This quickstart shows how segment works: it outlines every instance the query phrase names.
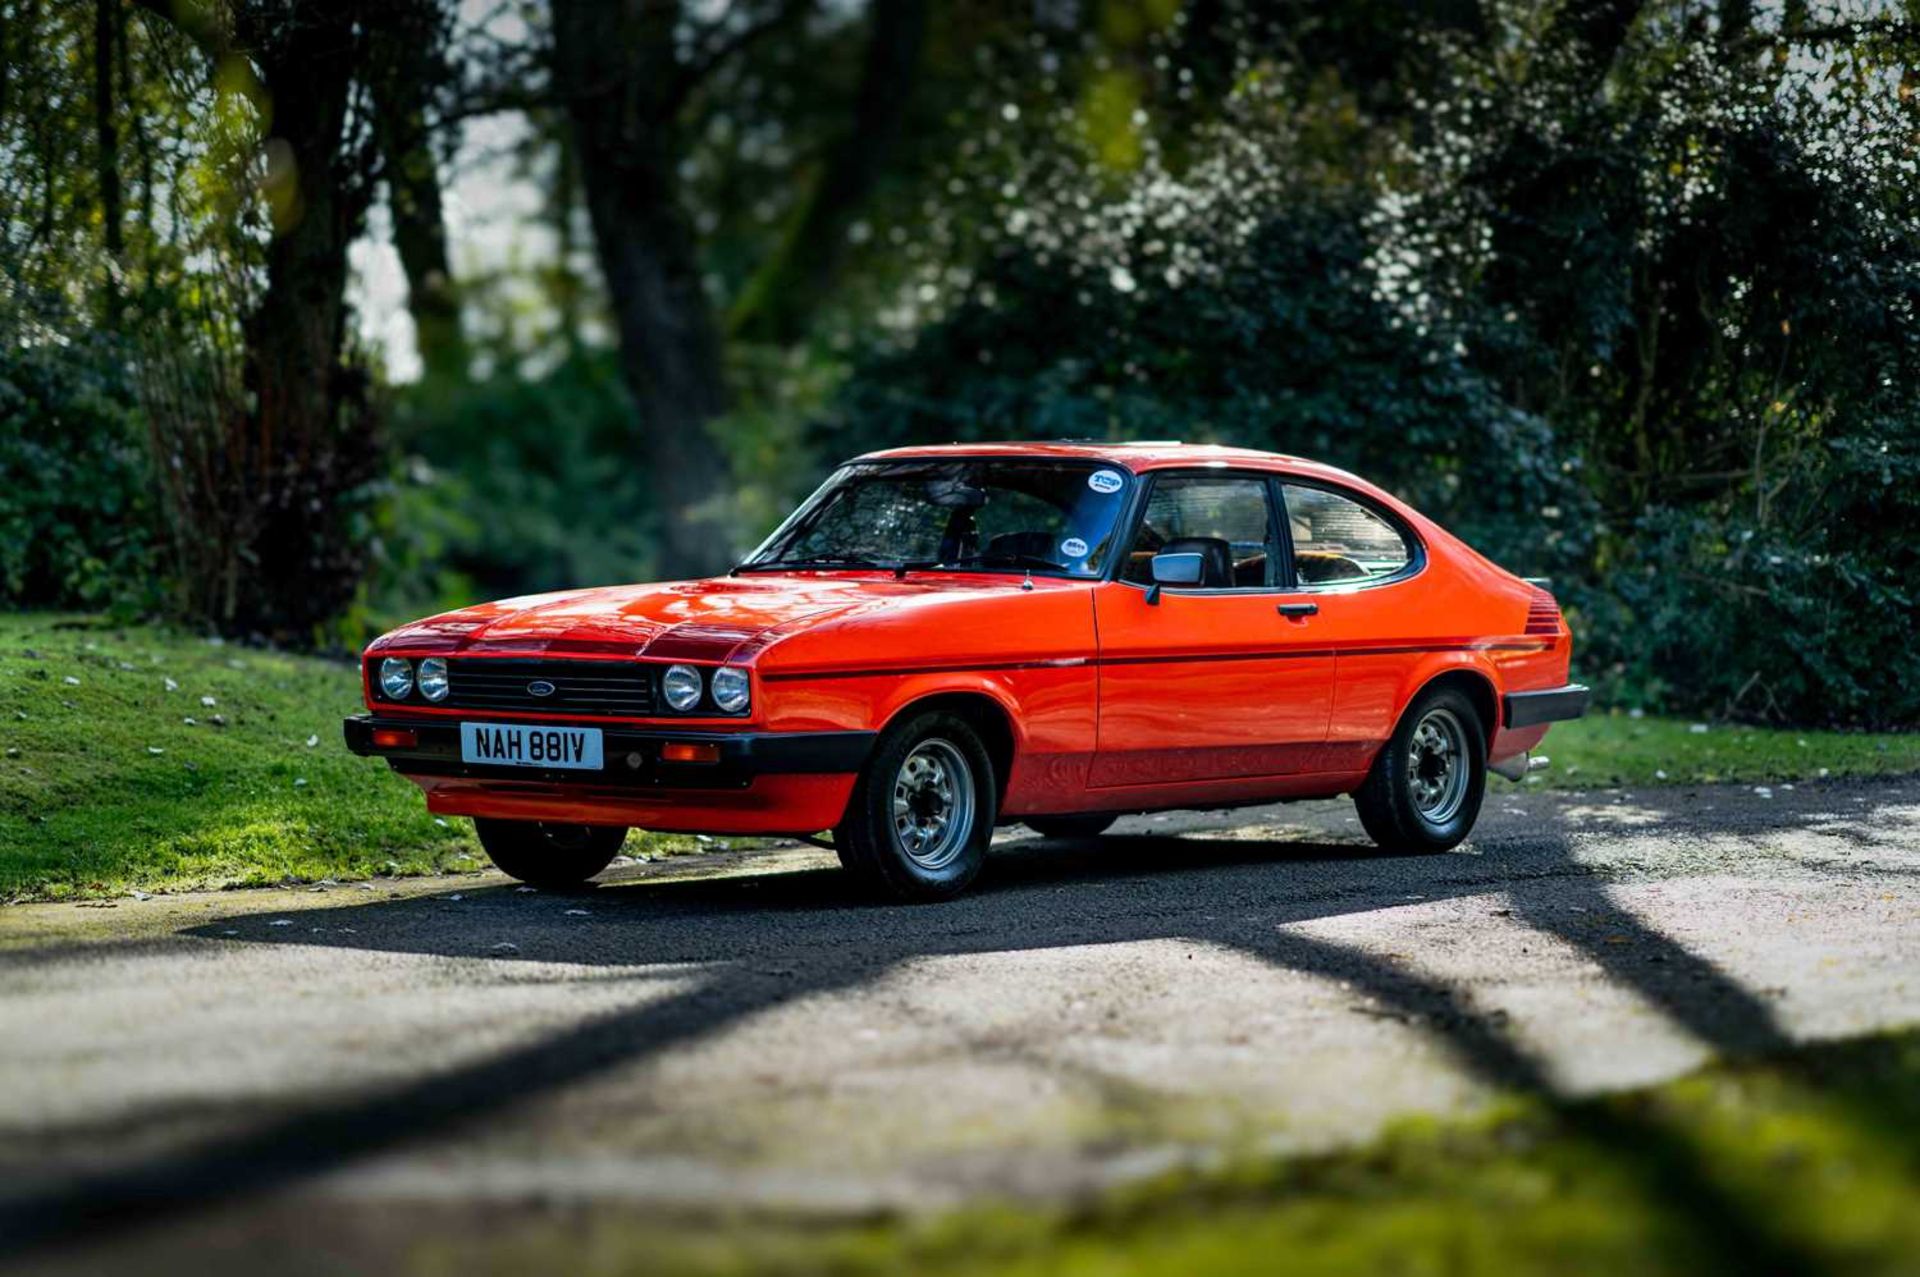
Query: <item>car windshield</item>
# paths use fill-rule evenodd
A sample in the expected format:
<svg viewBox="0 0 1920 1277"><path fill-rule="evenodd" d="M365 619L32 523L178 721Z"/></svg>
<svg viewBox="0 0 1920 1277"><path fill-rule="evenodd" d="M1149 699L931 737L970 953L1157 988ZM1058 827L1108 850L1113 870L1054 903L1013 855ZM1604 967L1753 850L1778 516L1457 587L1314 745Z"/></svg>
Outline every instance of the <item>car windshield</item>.
<svg viewBox="0 0 1920 1277"><path fill-rule="evenodd" d="M745 571L785 568L853 568L1015 571L1078 577L1096 577L1108 561L1132 480L1123 469L1103 463L1015 459L965 458L852 463L839 470L740 566Z"/></svg>

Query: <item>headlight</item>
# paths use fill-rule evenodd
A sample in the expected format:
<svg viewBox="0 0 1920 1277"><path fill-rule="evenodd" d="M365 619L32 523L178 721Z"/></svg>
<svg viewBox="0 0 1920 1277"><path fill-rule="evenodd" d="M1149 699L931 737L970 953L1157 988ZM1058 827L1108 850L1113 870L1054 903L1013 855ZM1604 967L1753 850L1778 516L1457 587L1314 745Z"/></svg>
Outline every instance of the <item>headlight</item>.
<svg viewBox="0 0 1920 1277"><path fill-rule="evenodd" d="M385 695L391 700L404 700L410 695L414 683L413 670L410 662L400 658L386 658L380 666L380 686Z"/></svg>
<svg viewBox="0 0 1920 1277"><path fill-rule="evenodd" d="M427 700L437 702L445 699L450 691L447 662L442 658L435 657L422 660L418 666L417 681L420 692Z"/></svg>
<svg viewBox="0 0 1920 1277"><path fill-rule="evenodd" d="M663 696L671 709L682 712L693 709L700 702L702 691L702 680L699 671L691 666L677 664L668 667L662 678Z"/></svg>
<svg viewBox="0 0 1920 1277"><path fill-rule="evenodd" d="M717 707L726 713L740 713L748 707L750 696L750 679L747 670L734 667L722 667L713 672L711 690L713 700Z"/></svg>

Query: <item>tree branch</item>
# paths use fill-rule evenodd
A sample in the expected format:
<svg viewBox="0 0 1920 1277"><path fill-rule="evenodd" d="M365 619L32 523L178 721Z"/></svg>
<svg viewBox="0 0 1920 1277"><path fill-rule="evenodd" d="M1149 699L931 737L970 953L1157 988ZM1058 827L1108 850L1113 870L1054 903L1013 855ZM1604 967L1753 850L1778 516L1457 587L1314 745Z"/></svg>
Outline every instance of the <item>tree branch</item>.
<svg viewBox="0 0 1920 1277"><path fill-rule="evenodd" d="M788 0L767 17L725 35L691 58L679 75L667 99L671 108L676 109L711 75L725 63L776 31L804 17L812 7L812 0Z"/></svg>
<svg viewBox="0 0 1920 1277"><path fill-rule="evenodd" d="M244 73L247 95L258 103L267 101L265 89L245 51L257 46L264 34L229 5L212 3L208 0L131 0L137 7L161 19L182 33L220 68L223 64L239 68Z"/></svg>

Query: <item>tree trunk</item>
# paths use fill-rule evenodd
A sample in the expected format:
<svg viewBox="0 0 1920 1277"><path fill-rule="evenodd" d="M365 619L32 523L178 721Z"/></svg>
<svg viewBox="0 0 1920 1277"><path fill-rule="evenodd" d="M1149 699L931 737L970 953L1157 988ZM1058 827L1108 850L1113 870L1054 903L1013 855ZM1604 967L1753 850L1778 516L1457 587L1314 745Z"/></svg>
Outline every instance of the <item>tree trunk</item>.
<svg viewBox="0 0 1920 1277"><path fill-rule="evenodd" d="M181 351L160 338L146 363L149 380L172 383L150 393L149 417L189 614L224 631L308 642L350 603L364 576L368 551L362 508L386 458L365 374L343 362L349 246L364 228L375 156L356 81L395 36L385 7L362 0L288 6L274 0L214 5L135 0L200 46L214 75L237 77L264 123L262 194L272 227L264 252L264 288L245 316L239 373L227 376L218 350Z"/></svg>
<svg viewBox="0 0 1920 1277"><path fill-rule="evenodd" d="M746 339L788 343L802 337L806 323L838 279L848 254L848 229L876 187L903 130L909 101L919 72L927 24L927 0L871 0L871 24L862 77L849 125L831 152L784 244L746 290L734 314L733 333Z"/></svg>
<svg viewBox="0 0 1920 1277"><path fill-rule="evenodd" d="M118 123L115 103L116 57L120 42L119 28L124 19L120 0L95 0L94 61L94 106L96 141L96 170L105 249L110 260L106 293L109 322L117 319L120 294L119 272L124 254L122 192L119 157Z"/></svg>
<svg viewBox="0 0 1920 1277"><path fill-rule="evenodd" d="M696 242L680 199L674 92L678 77L673 31L678 7L641 0L553 0L554 74L572 120L586 203L619 332L623 373L638 413L637 451L646 469L660 527L659 573L669 576L703 575L726 567L736 539L728 507L730 469L708 426L727 406L721 342L700 275Z"/></svg>
<svg viewBox="0 0 1920 1277"><path fill-rule="evenodd" d="M428 111L434 91L447 82L445 14L437 0L396 0L389 9L379 54L370 61L370 79L393 228L393 241L408 282L408 303L426 379L441 382L464 379L469 355L461 328L460 303L449 262L440 182Z"/></svg>

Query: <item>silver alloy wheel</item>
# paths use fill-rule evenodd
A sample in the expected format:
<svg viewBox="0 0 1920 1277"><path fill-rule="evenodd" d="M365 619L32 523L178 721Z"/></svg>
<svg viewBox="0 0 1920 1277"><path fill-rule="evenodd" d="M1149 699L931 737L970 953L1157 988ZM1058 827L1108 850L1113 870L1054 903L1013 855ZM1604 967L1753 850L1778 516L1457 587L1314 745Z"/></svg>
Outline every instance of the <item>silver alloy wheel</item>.
<svg viewBox="0 0 1920 1277"><path fill-rule="evenodd" d="M974 776L969 762L957 746L942 738L931 738L918 744L904 759L896 775L892 791L891 816L896 846L910 861L923 870L939 872L960 856L972 834L976 808Z"/></svg>
<svg viewBox="0 0 1920 1277"><path fill-rule="evenodd" d="M1409 742L1408 788L1415 807L1425 820L1436 826L1445 825L1457 815L1466 797L1471 768L1466 753L1467 736L1455 713L1443 706L1429 711L1418 723Z"/></svg>

